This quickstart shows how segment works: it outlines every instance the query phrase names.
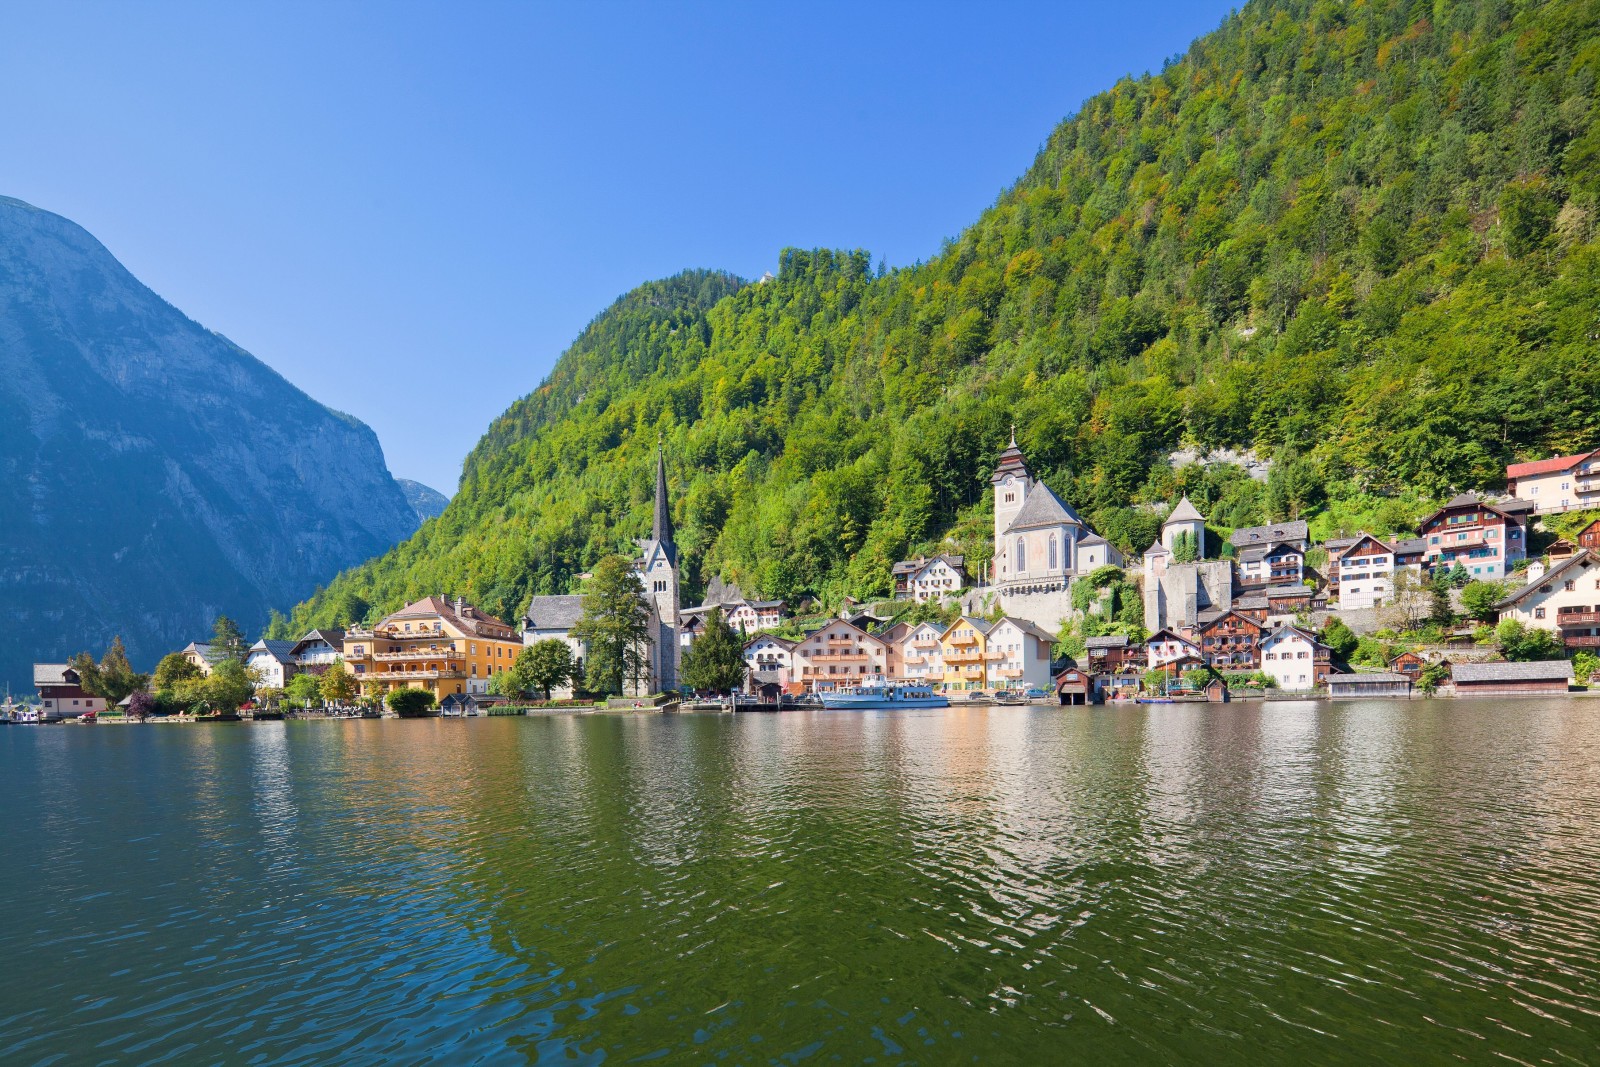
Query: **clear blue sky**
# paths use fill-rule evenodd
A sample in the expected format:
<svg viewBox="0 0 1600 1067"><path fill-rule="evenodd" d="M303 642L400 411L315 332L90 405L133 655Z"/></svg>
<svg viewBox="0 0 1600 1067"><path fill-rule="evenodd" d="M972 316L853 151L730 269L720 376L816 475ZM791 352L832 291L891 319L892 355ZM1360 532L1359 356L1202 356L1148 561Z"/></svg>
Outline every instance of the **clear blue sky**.
<svg viewBox="0 0 1600 1067"><path fill-rule="evenodd" d="M583 325L633 284L690 267L717 267L759 277L785 245L863 248L897 266L930 257L1022 172L1054 124L1121 75L1152 70L1220 22L1231 4L1184 1L1044 4L742 4L60 3L10 4L0 36L0 93L6 101L0 191L62 214L87 227L147 285L204 325L227 335L323 402L362 418L380 434L392 472L453 492L462 459L492 418L537 384Z"/></svg>

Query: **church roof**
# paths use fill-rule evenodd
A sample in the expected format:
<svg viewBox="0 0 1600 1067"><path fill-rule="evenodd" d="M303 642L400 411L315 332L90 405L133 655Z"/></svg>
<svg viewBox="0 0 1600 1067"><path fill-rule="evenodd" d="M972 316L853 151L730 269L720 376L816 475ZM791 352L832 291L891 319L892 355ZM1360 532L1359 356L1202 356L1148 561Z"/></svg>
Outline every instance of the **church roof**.
<svg viewBox="0 0 1600 1067"><path fill-rule="evenodd" d="M1028 493L1022 508L1005 532L1008 534L1015 531L1044 526L1070 524L1083 525L1081 518L1052 490L1041 482L1034 485Z"/></svg>
<svg viewBox="0 0 1600 1067"><path fill-rule="evenodd" d="M1166 547L1163 542L1158 539L1144 553L1145 557L1154 557L1172 554Z"/></svg>
<svg viewBox="0 0 1600 1067"><path fill-rule="evenodd" d="M674 543L663 451L658 447L656 470L654 507L651 540L660 545L669 562L676 565L676 548Z"/></svg>
<svg viewBox="0 0 1600 1067"><path fill-rule="evenodd" d="M581 620L583 613L583 595L545 595L533 597L523 617L523 629L528 630L569 630Z"/></svg>
<svg viewBox="0 0 1600 1067"><path fill-rule="evenodd" d="M1164 521L1163 525L1181 522L1204 522L1204 518L1185 495Z"/></svg>

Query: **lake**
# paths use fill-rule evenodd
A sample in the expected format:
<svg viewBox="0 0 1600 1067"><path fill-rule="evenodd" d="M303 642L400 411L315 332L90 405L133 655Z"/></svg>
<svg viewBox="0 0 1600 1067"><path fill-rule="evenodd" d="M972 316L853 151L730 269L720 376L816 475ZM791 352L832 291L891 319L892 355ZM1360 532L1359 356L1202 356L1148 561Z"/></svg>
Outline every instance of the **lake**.
<svg viewBox="0 0 1600 1067"><path fill-rule="evenodd" d="M0 728L0 895L0 1063L818 1063L1481 1062L1600 1062L1600 701L1544 700L653 716L598 715L495 719Z"/></svg>

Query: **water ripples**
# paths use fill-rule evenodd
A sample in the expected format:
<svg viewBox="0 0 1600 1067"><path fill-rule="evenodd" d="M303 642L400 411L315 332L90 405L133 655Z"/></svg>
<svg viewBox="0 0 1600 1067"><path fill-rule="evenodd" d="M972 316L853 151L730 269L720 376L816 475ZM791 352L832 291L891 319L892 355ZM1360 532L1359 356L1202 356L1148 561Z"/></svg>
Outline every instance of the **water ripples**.
<svg viewBox="0 0 1600 1067"><path fill-rule="evenodd" d="M1595 1062L1600 1029L1600 719L1583 701L1025 710L392 722L0 731L0 775L9 796L49 799L16 808L0 847L0 889L13 904L0 923L8 986L0 1003L0 1063L752 1062L997 1063L1255 1060Z"/></svg>

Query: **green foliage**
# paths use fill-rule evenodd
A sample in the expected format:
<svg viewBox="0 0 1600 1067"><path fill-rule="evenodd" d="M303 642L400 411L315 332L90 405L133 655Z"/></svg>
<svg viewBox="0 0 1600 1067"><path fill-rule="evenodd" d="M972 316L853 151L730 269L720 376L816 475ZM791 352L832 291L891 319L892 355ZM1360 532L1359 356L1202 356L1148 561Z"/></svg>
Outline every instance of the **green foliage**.
<svg viewBox="0 0 1600 1067"><path fill-rule="evenodd" d="M1337 618L1331 618L1323 629L1320 639L1331 651L1335 657L1346 659L1356 652L1360 640L1343 621Z"/></svg>
<svg viewBox="0 0 1600 1067"><path fill-rule="evenodd" d="M1575 653L1572 658L1574 674L1576 682L1581 685L1588 685L1595 672L1600 669L1600 657L1594 653L1585 650Z"/></svg>
<svg viewBox="0 0 1600 1067"><path fill-rule="evenodd" d="M1472 580L1462 588L1461 596L1462 604L1469 618L1482 621L1490 619L1495 612L1495 605L1505 596L1506 588L1504 583L1493 581Z"/></svg>
<svg viewBox="0 0 1600 1067"><path fill-rule="evenodd" d="M302 672L291 677L285 689L287 698L293 703L303 707L309 707L321 698L321 686L319 676Z"/></svg>
<svg viewBox="0 0 1600 1067"><path fill-rule="evenodd" d="M423 717L433 710L436 703L434 695L430 690L412 687L405 687L388 692L385 703L402 718Z"/></svg>
<svg viewBox="0 0 1600 1067"><path fill-rule="evenodd" d="M1167 672L1159 668L1151 668L1142 673L1141 683L1143 690L1150 693L1163 692L1170 677Z"/></svg>
<svg viewBox="0 0 1600 1067"><path fill-rule="evenodd" d="M1600 438L1600 363L1593 359L1594 308L1600 305L1600 112L1600 9L1582 0L1437 4L1379 0L1359 5L1248 4L1158 73L1119 81L1056 128L1021 179L931 261L879 275L865 252L783 250L776 277L756 286L703 270L644 285L623 297L585 328L542 385L496 420L468 459L451 505L416 536L295 608L293 630L337 623L446 587L509 619L536 593L557 593L649 527L653 445L664 435L688 596L717 573L750 592L790 599L883 591L887 562L951 536L977 571L987 559L988 478L1013 420L1032 469L1125 552L1143 551L1155 537L1155 505L1184 489L1221 530L1294 515L1349 517L1394 531L1454 490L1499 487L1506 462L1575 450ZM1164 461L1178 447L1249 447L1275 460L1268 483Z"/></svg>
<svg viewBox="0 0 1600 1067"><path fill-rule="evenodd" d="M1423 668L1419 674L1418 679L1419 688L1425 693L1433 693L1449 676L1449 667L1442 663L1430 663Z"/></svg>
<svg viewBox="0 0 1600 1067"><path fill-rule="evenodd" d="M1501 621L1496 628L1495 634L1502 655L1509 661L1550 660L1564 658L1565 651L1561 641L1554 633L1548 630L1526 627L1520 620L1509 618Z"/></svg>
<svg viewBox="0 0 1600 1067"><path fill-rule="evenodd" d="M200 685L201 699L210 706L213 711L235 711L252 698L255 682L241 660L234 658L225 658L215 664L211 673Z"/></svg>
<svg viewBox="0 0 1600 1067"><path fill-rule="evenodd" d="M211 644L214 651L223 656L242 660L246 652L247 648L243 633L237 623L226 615L220 615L214 620Z"/></svg>
<svg viewBox="0 0 1600 1067"><path fill-rule="evenodd" d="M1349 656L1349 662L1353 664L1377 667L1385 667L1390 657L1388 650L1376 637L1363 636L1358 638L1356 648Z"/></svg>
<svg viewBox="0 0 1600 1067"><path fill-rule="evenodd" d="M144 689L150 682L151 676L133 671L121 637L116 635L98 663L86 652L73 656L69 662L79 675L81 686L87 694L105 699L109 706L115 706L132 693Z"/></svg>
<svg viewBox="0 0 1600 1067"><path fill-rule="evenodd" d="M732 693L743 685L746 674L746 664L743 657L743 641L727 622L721 608L714 608L708 616L704 631L684 655L682 666L683 683L686 688L699 692Z"/></svg>
<svg viewBox="0 0 1600 1067"><path fill-rule="evenodd" d="M585 586L582 617L571 633L587 648L585 685L590 691L611 695L622 695L626 683L639 684L648 674L649 609L638 578L627 559L613 554L602 559Z"/></svg>
<svg viewBox="0 0 1600 1067"><path fill-rule="evenodd" d="M167 654L160 660L152 677L152 688L158 694L170 698L181 684L199 679L201 674L200 669L178 652Z"/></svg>
<svg viewBox="0 0 1600 1067"><path fill-rule="evenodd" d="M336 659L321 676L319 686L323 699L333 704L346 704L356 698L358 691L357 680L345 667L342 659Z"/></svg>
<svg viewBox="0 0 1600 1067"><path fill-rule="evenodd" d="M551 700L551 689L579 681L574 676L574 665L570 646L564 641L552 638L539 641L521 651L513 668L517 683L522 690L542 690L545 701Z"/></svg>
<svg viewBox="0 0 1600 1067"><path fill-rule="evenodd" d="M1194 562L1199 559L1199 546L1197 537L1192 533L1185 531L1178 534L1173 540L1172 550L1174 561L1180 563Z"/></svg>

